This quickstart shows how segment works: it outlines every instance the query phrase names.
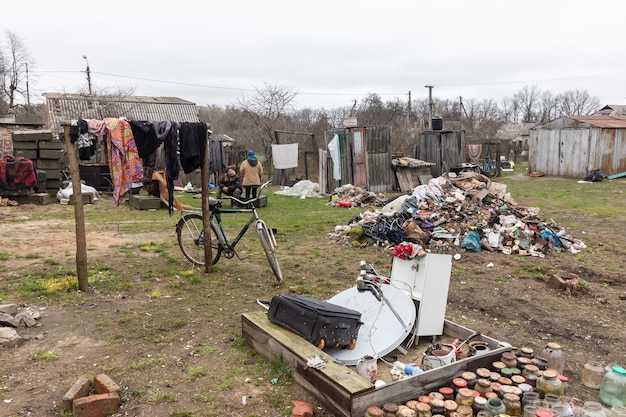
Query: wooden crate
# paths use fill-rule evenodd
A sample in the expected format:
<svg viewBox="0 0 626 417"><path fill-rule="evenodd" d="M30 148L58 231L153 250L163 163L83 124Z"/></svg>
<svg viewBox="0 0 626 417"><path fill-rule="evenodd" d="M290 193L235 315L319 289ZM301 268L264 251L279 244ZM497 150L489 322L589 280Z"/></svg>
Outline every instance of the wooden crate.
<svg viewBox="0 0 626 417"><path fill-rule="evenodd" d="M131 193L129 199L130 204L133 208L141 210L159 209L161 206L161 202L160 198L150 195L139 195Z"/></svg>
<svg viewBox="0 0 626 417"><path fill-rule="evenodd" d="M271 323L267 318L266 312L260 311L242 314L242 333L247 342L258 352L267 359L283 358L292 369L295 382L301 385L329 411L338 417L363 417L368 407L375 405L379 407L388 402L401 403L436 390L443 385L449 384L453 378L459 376L466 370L474 370L480 367L489 367L493 361L498 360L503 352L510 350L510 346L483 335L473 339L486 342L491 351L482 355L465 358L448 365L427 371L411 377L390 382L378 388L357 374L354 367L350 367L334 362L332 357L292 332ZM474 331L447 320L444 324L444 334L445 338L464 340ZM326 366L320 370L305 367L309 357L319 355L326 360Z"/></svg>
<svg viewBox="0 0 626 417"><path fill-rule="evenodd" d="M82 200L83 204L93 204L94 202L94 197L93 193L82 193ZM69 203L70 205L74 205L76 203L76 199L75 194L71 194L70 196Z"/></svg>

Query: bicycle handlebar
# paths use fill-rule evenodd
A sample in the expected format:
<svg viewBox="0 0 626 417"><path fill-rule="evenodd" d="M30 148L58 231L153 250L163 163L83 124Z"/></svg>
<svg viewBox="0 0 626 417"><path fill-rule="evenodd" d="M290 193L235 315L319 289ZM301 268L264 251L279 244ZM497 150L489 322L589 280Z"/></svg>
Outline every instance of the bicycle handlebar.
<svg viewBox="0 0 626 417"><path fill-rule="evenodd" d="M245 201L239 199L233 196L229 197L233 200L239 204L243 206L247 206L251 204L251 202L254 207L253 203L257 201L261 196L261 191L265 188L270 185L272 181L268 179L268 181L262 184L259 188L257 196L253 199L252 199Z"/></svg>

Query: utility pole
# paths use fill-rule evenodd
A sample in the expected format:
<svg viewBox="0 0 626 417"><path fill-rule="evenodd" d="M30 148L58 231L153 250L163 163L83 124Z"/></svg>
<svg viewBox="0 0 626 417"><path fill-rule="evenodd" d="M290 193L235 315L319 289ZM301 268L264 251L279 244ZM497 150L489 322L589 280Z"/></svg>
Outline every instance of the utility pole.
<svg viewBox="0 0 626 417"><path fill-rule="evenodd" d="M429 89L429 121L428 119L429 130L432 130L433 109L432 93L432 90L435 86L429 85L424 86Z"/></svg>
<svg viewBox="0 0 626 417"><path fill-rule="evenodd" d="M459 130L462 130L462 121L461 123L462 117L463 107L462 96L459 96L460 105L459 110Z"/></svg>
<svg viewBox="0 0 626 417"><path fill-rule="evenodd" d="M87 78L89 95L92 95L92 90L90 73L90 69L89 62L86 55L83 55L83 57L86 61L87 64L86 69L86 74Z"/></svg>
<svg viewBox="0 0 626 417"><path fill-rule="evenodd" d="M28 65L26 62L25 66L26 72L26 83L27 101L27 105L30 106L30 102L29 87L29 76L28 69Z"/></svg>
<svg viewBox="0 0 626 417"><path fill-rule="evenodd" d="M410 128L411 126L411 119L410 121L411 113L411 91L408 91L408 103L407 122L407 128Z"/></svg>

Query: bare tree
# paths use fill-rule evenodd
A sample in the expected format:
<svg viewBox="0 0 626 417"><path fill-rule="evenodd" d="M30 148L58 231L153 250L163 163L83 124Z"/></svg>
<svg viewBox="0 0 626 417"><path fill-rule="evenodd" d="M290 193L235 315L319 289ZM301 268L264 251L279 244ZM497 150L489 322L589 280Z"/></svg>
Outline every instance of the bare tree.
<svg viewBox="0 0 626 417"><path fill-rule="evenodd" d="M17 96L27 97L27 76L29 65L32 70L35 61L31 59L28 52L21 39L13 32L7 30L5 42L0 47L0 86L3 95L10 108L16 107Z"/></svg>
<svg viewBox="0 0 626 417"><path fill-rule="evenodd" d="M521 121L528 123L537 121L537 117L539 104L540 94L539 90L537 86L524 86L523 89L514 94L513 99L516 102L516 106L521 110Z"/></svg>
<svg viewBox="0 0 626 417"><path fill-rule="evenodd" d="M274 138L274 131L279 129L285 122L285 118L293 109L292 103L297 94L283 86L265 83L263 89L256 89L256 94L248 98L241 98L238 102L239 106L244 110L243 115L255 128L258 132L258 138L267 159L271 161L270 145Z"/></svg>
<svg viewBox="0 0 626 417"><path fill-rule="evenodd" d="M594 113L599 108L600 104L598 97L591 97L586 90L576 90L568 90L558 95L558 110L560 116L577 115L589 115Z"/></svg>

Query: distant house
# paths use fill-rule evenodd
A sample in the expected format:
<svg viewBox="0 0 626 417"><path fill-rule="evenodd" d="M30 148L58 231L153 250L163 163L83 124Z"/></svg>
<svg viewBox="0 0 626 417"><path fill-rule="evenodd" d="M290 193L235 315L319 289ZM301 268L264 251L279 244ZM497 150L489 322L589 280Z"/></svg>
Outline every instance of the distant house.
<svg viewBox="0 0 626 417"><path fill-rule="evenodd" d="M626 116L614 116L599 114L589 116L565 116L543 124L530 129L529 146L529 172L536 171L549 175L583 178L588 171L599 168L605 176L626 171Z"/></svg>
<svg viewBox="0 0 626 417"><path fill-rule="evenodd" d="M506 123L500 127L496 133L495 137L499 140L511 143L511 148L522 150L526 149L530 133L530 128L536 126L536 123Z"/></svg>
<svg viewBox="0 0 626 417"><path fill-rule="evenodd" d="M601 109L596 112L595 115L599 115L620 116L626 116L626 105L606 105Z"/></svg>

